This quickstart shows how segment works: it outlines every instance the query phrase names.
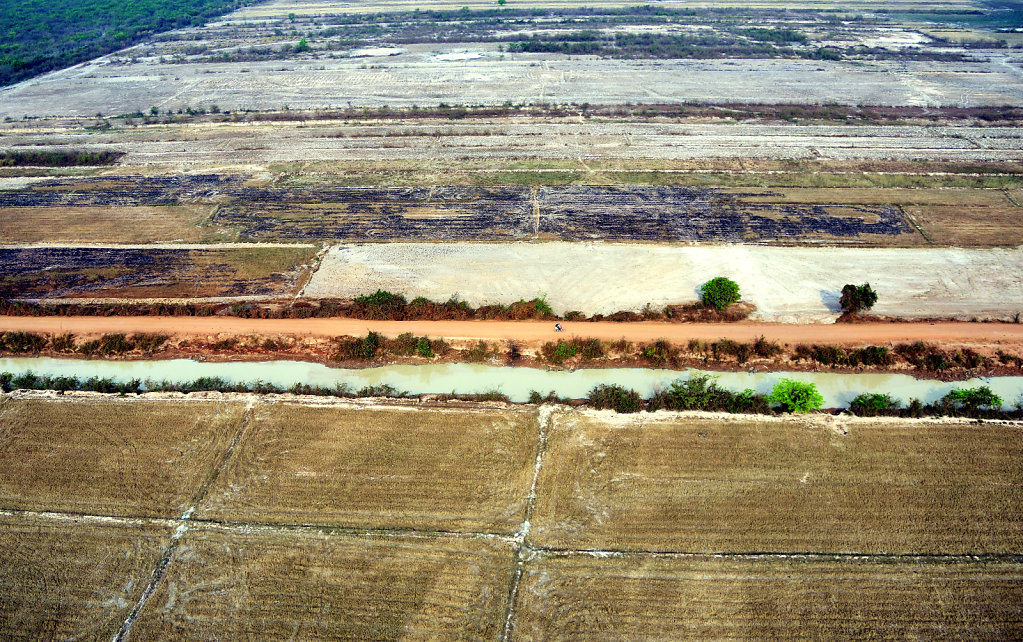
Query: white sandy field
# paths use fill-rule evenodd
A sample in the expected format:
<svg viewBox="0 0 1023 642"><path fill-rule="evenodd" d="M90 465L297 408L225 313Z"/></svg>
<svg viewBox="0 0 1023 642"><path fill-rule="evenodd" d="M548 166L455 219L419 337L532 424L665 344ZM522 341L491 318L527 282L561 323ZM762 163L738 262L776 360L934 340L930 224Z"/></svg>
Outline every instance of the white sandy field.
<svg viewBox="0 0 1023 642"><path fill-rule="evenodd" d="M649 302L654 308L697 300L700 285L715 276L726 276L738 282L744 299L757 305L756 319L789 323L828 322L837 318L839 291L844 284L869 282L880 295L874 313L912 317L1011 318L1023 311L1023 249L913 249L776 247L743 245L681 246L623 243L521 243L490 244L434 243L347 244L331 247L300 296L348 298L382 289L403 294L410 299L419 296L442 302L455 295L472 305L505 304L543 294L557 313L576 310L591 314L640 309Z"/></svg>

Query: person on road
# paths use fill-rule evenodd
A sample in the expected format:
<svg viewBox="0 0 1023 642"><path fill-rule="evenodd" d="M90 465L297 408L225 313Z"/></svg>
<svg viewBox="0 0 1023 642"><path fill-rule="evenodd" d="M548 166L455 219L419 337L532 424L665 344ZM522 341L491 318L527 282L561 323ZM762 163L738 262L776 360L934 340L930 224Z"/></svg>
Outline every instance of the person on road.
<svg viewBox="0 0 1023 642"><path fill-rule="evenodd" d="M555 326L555 330L556 332L560 332L564 330L563 329L560 323L556 323Z"/></svg>

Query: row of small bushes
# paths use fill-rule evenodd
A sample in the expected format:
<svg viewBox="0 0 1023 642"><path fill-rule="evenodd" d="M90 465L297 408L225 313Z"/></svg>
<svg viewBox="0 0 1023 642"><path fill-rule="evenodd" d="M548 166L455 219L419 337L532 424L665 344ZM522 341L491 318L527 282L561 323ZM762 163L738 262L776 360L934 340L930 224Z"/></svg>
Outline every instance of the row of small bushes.
<svg viewBox="0 0 1023 642"><path fill-rule="evenodd" d="M382 290L358 297L351 301L331 299L277 303L240 302L231 304L227 303L46 303L22 302L0 299L0 315L13 316L186 316L193 317L226 316L253 319L351 318L371 320L536 320L611 321L622 322L652 320L719 322L737 321L746 318L752 307L734 306L720 310L702 303L668 306L662 309L655 309L649 305L640 312L626 311L588 316L578 311L569 311L559 317L543 295L506 305L489 305L474 307L454 296L443 302L435 302L419 296L408 302L404 296Z"/></svg>
<svg viewBox="0 0 1023 642"><path fill-rule="evenodd" d="M644 409L651 412L663 409L676 411L695 410L751 414L770 414L780 412L803 413L818 410L823 406L823 398L813 384L790 379L781 379L767 396L749 389L737 393L723 388L709 375L691 375L688 380L678 379L645 401L637 391L615 384L602 384L591 389L586 400L591 407L625 413L634 413ZM177 382L133 379L123 383L111 378L37 375L31 372L14 375L0 372L0 391L9 392L15 389L70 391L91 391L103 393L137 394L142 391L187 393L206 391L267 394L293 394L350 398L357 397L380 397L405 398L410 394L385 384L364 387L356 391L346 384L324 387L298 383L286 388L262 381L232 383L220 377L203 377L187 382ZM1015 411L1000 410L1003 401L987 385L976 388L955 388L936 403L925 405L915 398L905 407L890 395L879 393L866 393L855 397L848 410L854 415L903 417L946 416L986 419L1017 419L1023 416L1023 403L1017 403ZM509 401L508 397L497 390L483 393L438 395L437 399L458 399L472 401ZM572 400L560 398L552 390L547 396L532 390L529 403L567 403Z"/></svg>
<svg viewBox="0 0 1023 642"><path fill-rule="evenodd" d="M752 342L742 342L726 339L710 342L693 339L684 347L662 339L635 347L627 341L603 342L597 339L575 338L546 343L541 347L540 356L547 363L559 365L577 356L584 361L603 358L614 352L626 357L634 356L661 367L682 366L694 357L716 362L733 361L742 366L754 358L771 359L784 355L785 351L782 346L761 336ZM794 347L789 357L790 361L816 363L829 367L888 367L902 362L921 370L940 372L952 369L967 369L991 368L997 365L1023 367L1023 357L1002 351L998 351L995 358L986 357L969 348L947 351L925 342L897 344L891 348L884 346L847 347L834 345L800 344Z"/></svg>
<svg viewBox="0 0 1023 642"><path fill-rule="evenodd" d="M0 335L0 352L20 354L27 353L37 353L47 349L63 353L75 353L87 355L97 354L106 356L129 353L135 351L147 354L160 350L171 337L161 334L138 333L129 337L120 333L103 334L99 339L77 342L74 335L70 333L52 336L27 332L6 332Z"/></svg>
<svg viewBox="0 0 1023 642"><path fill-rule="evenodd" d="M644 409L651 412L662 409L681 411L694 410L752 414L769 414L779 412L802 413L820 410L824 400L814 384L790 379L781 379L767 396L750 389L736 392L722 388L709 375L693 375L687 380L677 379L670 384L668 389L657 392L648 400L643 400L637 391L615 384L604 384L594 387L587 396L588 405L598 409L610 409L620 413L634 413ZM882 393L865 393L857 396L851 403L848 411L857 416L925 417L967 417L981 419L1015 419L1023 417L1023 398L1012 412L1000 410L1003 402L987 385L975 388L955 388L935 403L925 405L918 399L912 399L904 408L901 401ZM535 404L553 400L553 393L545 400L536 393L529 400Z"/></svg>

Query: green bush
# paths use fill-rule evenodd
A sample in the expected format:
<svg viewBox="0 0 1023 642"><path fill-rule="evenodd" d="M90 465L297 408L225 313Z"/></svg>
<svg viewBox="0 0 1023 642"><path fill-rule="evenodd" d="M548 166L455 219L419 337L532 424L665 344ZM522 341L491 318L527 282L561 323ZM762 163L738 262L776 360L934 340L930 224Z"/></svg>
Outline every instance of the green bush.
<svg viewBox="0 0 1023 642"><path fill-rule="evenodd" d="M369 332L365 338L349 337L344 337L339 341L338 348L333 357L333 360L341 361L354 360L370 360L375 356L383 341L382 336L375 332Z"/></svg>
<svg viewBox="0 0 1023 642"><path fill-rule="evenodd" d="M663 408L671 410L692 410L721 411L733 413L769 413L770 409L763 395L758 395L751 388L737 393L718 386L715 380L710 375L694 374L687 380L678 379L672 382L669 389L654 396L647 407L651 411Z"/></svg>
<svg viewBox="0 0 1023 642"><path fill-rule="evenodd" d="M994 393L989 386L982 386L977 388L955 388L944 397L943 401L954 405L965 410L970 411L986 409L998 409L1004 401Z"/></svg>
<svg viewBox="0 0 1023 642"><path fill-rule="evenodd" d="M591 406L598 409L612 409L620 413L634 413L639 411L641 407L641 400L639 394L634 390L615 384L609 385L603 384L595 387L588 393L588 401Z"/></svg>
<svg viewBox="0 0 1023 642"><path fill-rule="evenodd" d="M44 349L49 344L47 337L27 332L19 332L7 332L0 336L0 351L6 351L14 353L30 353L38 352Z"/></svg>
<svg viewBox="0 0 1023 642"><path fill-rule="evenodd" d="M783 411L795 413L804 413L820 409L825 401L814 384L787 378L783 378L776 384L767 398L769 404L780 406Z"/></svg>
<svg viewBox="0 0 1023 642"><path fill-rule="evenodd" d="M560 341L556 342L547 342L541 348L541 354L546 361L553 364L561 364L567 359L575 356L579 350L578 346L573 342Z"/></svg>
<svg viewBox="0 0 1023 642"><path fill-rule="evenodd" d="M875 393L863 393L854 398L851 403L849 409L852 413L858 416L866 416L870 417L895 414L901 406L901 401L892 398L889 394Z"/></svg>
<svg viewBox="0 0 1023 642"><path fill-rule="evenodd" d="M739 287L737 283L725 277L715 277L702 285L700 290L701 294L701 299L705 305L721 310L733 304L738 302L741 298Z"/></svg>
<svg viewBox="0 0 1023 642"><path fill-rule="evenodd" d="M379 289L374 293L355 297L354 302L357 304L373 306L382 306L405 305L406 301L404 296Z"/></svg>

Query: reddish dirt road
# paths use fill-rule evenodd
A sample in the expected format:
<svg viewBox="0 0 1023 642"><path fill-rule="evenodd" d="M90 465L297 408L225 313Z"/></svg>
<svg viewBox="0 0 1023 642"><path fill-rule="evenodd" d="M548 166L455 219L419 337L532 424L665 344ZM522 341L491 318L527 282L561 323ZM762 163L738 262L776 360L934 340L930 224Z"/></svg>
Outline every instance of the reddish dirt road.
<svg viewBox="0 0 1023 642"><path fill-rule="evenodd" d="M762 323L702 324L676 324L657 322L620 323L606 322L563 322L564 332L556 334L553 322L453 321L376 321L345 319L240 319L232 317L0 317L0 331L24 331L83 335L144 332L183 336L229 335L285 335L323 337L362 335L371 330L392 338L406 331L416 335L457 340L513 340L529 344L576 336L613 340L650 341L665 339L677 343L695 339L710 341L726 338L748 342L762 335L770 340L783 343L878 344L921 340L936 343L963 345L1023 345L1023 324L999 323L883 323L798 325Z"/></svg>

